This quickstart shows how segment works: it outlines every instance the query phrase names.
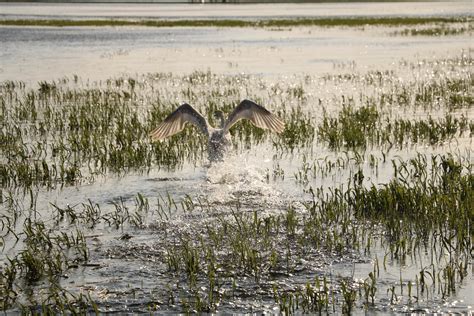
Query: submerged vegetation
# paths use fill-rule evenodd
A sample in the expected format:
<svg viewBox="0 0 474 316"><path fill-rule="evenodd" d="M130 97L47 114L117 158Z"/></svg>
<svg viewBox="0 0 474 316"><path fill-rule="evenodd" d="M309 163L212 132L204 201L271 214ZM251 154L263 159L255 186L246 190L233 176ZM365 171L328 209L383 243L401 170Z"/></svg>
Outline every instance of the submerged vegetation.
<svg viewBox="0 0 474 316"><path fill-rule="evenodd" d="M29 313L167 312L210 312L351 313L355 311L435 311L455 302L472 275L474 180L472 172L473 98L472 58L466 54L452 59L400 63L398 71L376 71L329 74L323 77L297 76L287 81L272 82L249 75L221 75L198 71L185 76L157 73L91 83L75 76L28 86L22 82L5 81L0 84L0 304L1 310ZM213 110L228 112L243 98L251 98L269 108L286 122L286 130L278 137L242 121L231 130L233 148L228 160L236 162L206 168L206 179L180 177L179 171L190 167L198 174L206 162L205 139L188 126L182 133L160 143L152 143L147 134L183 100L196 107L214 125ZM106 189L107 185L117 190L97 196L91 194ZM133 175L140 175L137 192L133 190ZM460 311L465 311L472 302L459 302ZM117 183L124 181L127 191L121 193ZM261 165L251 167L253 154ZM322 84L331 92L319 92Z"/></svg>

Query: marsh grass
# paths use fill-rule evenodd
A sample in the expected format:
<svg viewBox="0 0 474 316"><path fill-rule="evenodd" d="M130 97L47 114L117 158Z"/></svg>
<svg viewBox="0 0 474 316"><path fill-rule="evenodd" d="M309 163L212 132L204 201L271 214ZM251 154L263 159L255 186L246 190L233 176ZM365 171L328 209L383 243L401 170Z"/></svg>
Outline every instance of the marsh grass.
<svg viewBox="0 0 474 316"><path fill-rule="evenodd" d="M338 148L343 146L349 148L365 148L367 145L368 135L374 135L376 131L376 124L380 116L375 107L371 106L355 109L350 106L343 106L342 110L339 114L337 119L333 119L329 118L325 115L321 124L318 128L318 134L321 140L327 141L331 148Z"/></svg>
<svg viewBox="0 0 474 316"><path fill-rule="evenodd" d="M0 289L2 309L7 310L16 305L17 297L30 287L39 284L48 288L57 290L51 292L51 296L39 297L30 299L30 304L42 306L42 310L55 310L54 304L63 303L55 306L59 309L72 310L72 305L68 306L72 300L65 295L61 298L57 293L65 292L59 284L60 277L67 271L88 260L89 254L84 235L79 229L69 234L65 232L55 233L41 221L33 221L28 217L24 222L22 233L25 237L23 250L13 257L9 259L0 272L1 285ZM86 311L90 304L86 305ZM82 301L82 293L80 296Z"/></svg>
<svg viewBox="0 0 474 316"><path fill-rule="evenodd" d="M399 31L392 32L393 35L410 36L446 36L469 35L473 33L474 26L471 22L466 25L451 25L444 23L437 23L433 26L414 28L406 28Z"/></svg>
<svg viewBox="0 0 474 316"><path fill-rule="evenodd" d="M387 143L389 147L396 145L401 148L409 143L414 144L426 142L431 145L435 145L446 140L452 139L456 136L461 136L466 132L472 133L473 122L462 116L459 118L454 118L448 113L444 118L436 120L430 116L425 120L391 119L387 119L383 122L379 113L374 106L368 106L355 109L350 106L343 106L343 110L339 113L337 118L331 118L324 114L322 123L318 126L318 133L319 139L327 142L328 146L333 149L338 149L343 148L355 150L362 149L366 149L369 145L382 146Z"/></svg>
<svg viewBox="0 0 474 316"><path fill-rule="evenodd" d="M150 105L143 106L143 93L150 88L146 82L137 83L134 78L107 81L105 89L77 87L71 87L67 79L62 82L40 82L38 89L26 89L21 83L5 82L2 87L3 114L1 119L5 124L1 135L3 160L0 166L0 183L5 186L24 186L41 185L52 187L63 184L70 185L110 172L121 173L131 170L149 170L153 165L171 170L180 166L186 161L200 162L206 158L206 138L188 127L179 135L162 142L152 143L146 135L180 104L163 101L158 98L150 101ZM183 94L191 98L190 104L202 96L190 96L188 90L191 85L201 85L205 90L209 84L215 85L215 90L200 92L216 100L208 103L206 109L197 106L209 119L212 125L217 123L212 120L212 113L216 110L221 110L229 114L241 100L224 100L238 95L240 91L234 87L238 81L246 78L234 78L229 88L220 92L217 83L223 79L208 73L195 73L181 81L188 88L181 90ZM287 111L276 112L291 123L285 132L284 143L292 148L312 142L313 134L310 119L300 110L296 112L292 109ZM231 131L235 144L243 144L247 147L258 144L269 137L269 133L261 130L243 121ZM158 82L170 79L165 76ZM255 99L262 103L266 101Z"/></svg>
<svg viewBox="0 0 474 316"><path fill-rule="evenodd" d="M365 150L372 147L377 147L387 150L426 143L434 147L461 137L468 137L472 135L473 122L469 115L472 108L472 74L464 69L472 64L472 60L468 55L435 63L427 61L421 62L417 65L407 65L411 71L432 67L436 68L435 75L420 78L416 82L402 80L392 71L373 71L363 74L342 74L323 77L325 81L340 84L349 84L367 88L372 87L379 90L362 96L342 95L340 99L335 99L331 102L339 104L340 111L335 114L325 110L317 128L317 135L319 140L324 141L332 150ZM455 76L441 75L446 73L437 70L441 66L453 67L460 70ZM412 118L408 118L410 112L414 114Z"/></svg>
<svg viewBox="0 0 474 316"><path fill-rule="evenodd" d="M377 280L380 272L374 269L363 282L336 276L329 279L324 275L301 283L278 283L279 278L295 275L302 276L323 273L332 261L343 256L353 256L354 251L370 254L376 247L377 239L391 260L415 260L420 252L431 253L430 267L424 267L411 283L414 288L409 291L402 283L400 289L391 287L392 305L396 298L401 303L420 299L420 295L407 295L411 291L430 296L439 291L445 297L455 293L459 284L467 276L472 244L473 196L472 166L452 156L426 156L421 154L407 161L391 160L395 179L383 186L366 186L363 173L359 170L350 176L347 183L340 187L310 189L311 198L303 211L289 205L277 214L263 215L258 211L223 205L216 207L211 203L188 196L177 202L171 197L159 197L157 202L164 204L163 211L180 207L191 225L189 230L183 230L178 222L169 221L174 215L170 214L160 220L158 226L152 221L137 220L136 213L141 218L160 211L151 209L149 200L138 193L131 205L121 200L114 202L114 211L102 214L99 205L91 201L73 208L55 206L58 224L65 221L70 225L107 225L114 229L122 230L127 227L137 227L158 235L159 242L149 245L116 246L108 251L108 258L124 257L130 259L161 261L165 272L174 273L169 282L186 277L185 291L172 292L175 301L161 304L177 310L211 312L229 303L236 297L248 295L248 288L258 288L260 300L277 303L280 310L287 313L335 311L348 312L359 306L373 306L384 297ZM22 293L22 280L30 284L45 279L56 286L58 277L64 272L88 260L89 252L82 232L56 234L39 221L35 222L28 218L24 221L25 248L1 270L3 309L15 306L17 295ZM92 301L90 297L55 294L41 302L43 310L48 310L60 302L64 308L101 309L101 303ZM207 222L192 220L192 214L203 213L214 214ZM427 279L427 268L435 278Z"/></svg>
<svg viewBox="0 0 474 316"><path fill-rule="evenodd" d="M253 305L259 310L286 313L347 313L384 309L388 300L392 307L408 306L413 309L452 298L472 272L473 200L474 181L469 146L472 136L472 75L467 70L472 64L472 58L464 55L453 59L400 64L403 71L416 72L416 81L402 80L396 71L375 71L328 75L321 78L304 77L290 83L271 83L247 75L225 76L197 71L185 76L151 74L135 78L115 78L96 83L84 83L77 77L39 83L30 88L21 82L1 82L0 107L0 246L11 251L2 258L0 272L0 306L6 311L57 313L83 313L106 312L111 303L92 290L65 289L64 274L80 274L78 267L86 268L103 258L141 265L151 265L158 276L156 288L132 288L117 294L117 302L139 296L145 299L127 307L134 311L209 312L255 312ZM194 106L214 124L212 112L219 109L229 114L242 98L250 98L268 107L286 122L286 129L279 137L244 123L237 125L231 132L235 152L239 154L250 148L272 150L273 160L267 170L268 185L289 185L301 191L301 195L268 205L249 193L233 192L231 199L221 202L195 192L178 197L168 193L146 195L142 192L101 202L86 197L76 205L59 202L38 203L38 196L46 191L132 173L146 173L153 169L178 170L186 164L202 165L205 161L206 140L191 127L161 143L152 143L147 134L180 104L175 101L183 98ZM336 262L373 262L372 268L362 279L332 270ZM117 236L116 241L93 251L85 232L107 232ZM387 287L388 264L415 266L415 275L400 274L400 280ZM351 87L346 91L320 97L316 83ZM439 155L412 148L428 144L434 152L446 143L452 145L457 153ZM142 244L133 234L152 235L154 240ZM373 173L379 168L391 176L380 181ZM99 264L96 268L107 277L107 271ZM320 149L327 146L330 154L322 155ZM412 153L401 159L402 148ZM41 290L42 295L32 296L32 290ZM300 168L288 167L286 159Z"/></svg>
<svg viewBox="0 0 474 316"><path fill-rule="evenodd" d="M265 27L269 28L280 27L295 27L310 26L333 27L361 27L373 25L380 26L393 26L420 25L434 23L448 23L469 22L473 21L471 17L457 17L453 18L441 17L392 17L388 18L370 17L353 17L349 18L317 18L311 19L307 18L291 19L249 20L228 19L216 20L209 19L203 20L142 20L138 21L105 19L101 20L88 20L34 19L0 20L0 25L13 26L32 26L55 27L70 27L75 26L86 27L121 26L169 27Z"/></svg>
<svg viewBox="0 0 474 316"><path fill-rule="evenodd" d="M377 263L364 281L340 276L327 277L324 272L336 258L353 255L354 250L369 254L377 247L376 240L386 251L383 266L387 259L416 262L420 253L429 252L430 266L422 266L414 279L401 281L399 285L388 289L393 305L422 300L420 293L430 299L439 292L445 297L455 292L468 273L472 231L472 176L471 165L462 163L452 156L435 156L430 159L422 154L408 161L392 160L395 178L384 186L365 186L362 171L355 172L342 187L310 189L312 198L301 211L289 205L278 214L262 215L259 211L222 206L215 209L210 203L194 202L196 207L187 211L189 215L204 212L213 214L213 219L205 222L191 220L191 230L184 230L167 221L152 231L160 236L160 241L152 245L133 245L129 248L119 247L110 251L110 255L141 258L140 252L147 253L149 260L162 260L164 269L175 276L168 281L172 283L185 275L185 292L176 289L173 297L180 297L172 303L189 311L212 312L232 301L236 297L249 295L250 289L258 289L256 296L264 302L274 301L283 313L308 312L348 312L361 307L369 308L385 297L383 284L378 283L382 273ZM319 275L308 280L277 282L282 278L295 275L304 278L315 274Z"/></svg>

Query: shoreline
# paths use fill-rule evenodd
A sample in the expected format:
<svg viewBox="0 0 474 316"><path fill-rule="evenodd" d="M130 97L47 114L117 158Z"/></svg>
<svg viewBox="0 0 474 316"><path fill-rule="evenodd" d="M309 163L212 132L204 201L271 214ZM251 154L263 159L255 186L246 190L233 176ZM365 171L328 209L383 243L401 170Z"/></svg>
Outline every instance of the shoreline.
<svg viewBox="0 0 474 316"><path fill-rule="evenodd" d="M283 19L254 20L238 19L224 19L220 20L212 19L191 19L181 20L159 19L134 20L128 19L87 19L83 20L61 19L22 19L0 20L0 26L30 26L53 27L119 27L123 26L166 27L239 27L243 28L290 27L310 26L325 27L345 27L380 26L393 26L420 25L436 23L472 23L474 18L470 15L455 17L351 17L329 18L305 18Z"/></svg>

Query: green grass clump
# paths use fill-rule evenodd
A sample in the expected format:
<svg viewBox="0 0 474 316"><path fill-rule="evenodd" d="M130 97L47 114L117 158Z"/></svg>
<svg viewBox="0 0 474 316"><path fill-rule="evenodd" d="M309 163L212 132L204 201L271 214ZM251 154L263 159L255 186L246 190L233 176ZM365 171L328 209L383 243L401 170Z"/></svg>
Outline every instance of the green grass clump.
<svg viewBox="0 0 474 316"><path fill-rule="evenodd" d="M343 110L339 113L338 118L329 118L326 114L324 117L322 122L318 128L318 137L322 140L327 142L330 148L336 149L341 147L345 147L353 149L358 148L365 148L367 145L368 137L374 134L380 116L377 110L374 106L367 106L355 109L351 106L343 106Z"/></svg>
<svg viewBox="0 0 474 316"><path fill-rule="evenodd" d="M69 234L65 232L55 233L52 229L47 227L42 221L33 221L28 217L23 224L23 233L25 237L24 246L22 250L14 257L8 259L7 263L0 272L0 301L2 310L7 310L12 307L17 306L17 300L22 300L25 293L25 282L27 286L33 286L40 283L46 283L49 288L58 290L61 293L60 279L65 272L80 264L87 262L89 257L89 251L83 234L79 229ZM46 308L56 308L54 304L62 300L53 294L48 297L39 295L31 300L32 304L37 304ZM67 306L68 300L66 300L63 307Z"/></svg>
<svg viewBox="0 0 474 316"><path fill-rule="evenodd" d="M414 100L415 105L426 107L431 107L437 104L443 103L450 109L469 108L473 106L472 100L473 96L472 91L472 84L474 83L474 79L470 74L465 78L444 78L440 80L435 80L422 85L421 84L417 86L412 97Z"/></svg>
<svg viewBox="0 0 474 316"><path fill-rule="evenodd" d="M465 247L474 231L473 227L468 224L474 220L472 209L474 201L473 189L474 179L470 165L464 165L449 156L432 156L431 161L427 161L425 156L420 155L406 162L393 162L395 178L387 184L380 187L373 185L369 189L356 185L348 196L348 204L354 211L355 217L368 218L382 222L387 228L390 238L400 239L402 235L407 239L415 230L421 239L435 231L446 233L456 232L456 246L465 251Z"/></svg>
<svg viewBox="0 0 474 316"><path fill-rule="evenodd" d="M355 109L351 106L344 106L337 118L330 118L325 114L322 121L318 127L318 135L319 139L326 142L331 149L337 150L342 148L354 150L365 149L370 145L385 146L391 148L394 144L401 148L409 144L415 144L425 142L434 145L457 136L461 136L467 131L472 134L473 122L462 115L459 119L448 114L443 118L436 120L431 117L425 120L393 119L381 120L381 115L374 106L367 106Z"/></svg>
<svg viewBox="0 0 474 316"><path fill-rule="evenodd" d="M286 123L285 129L278 140L274 142L274 147L279 149L283 151L288 151L293 152L295 149L308 147L312 145L315 135L315 130L313 121L309 115L304 113L300 107L296 109L292 109L289 113L285 113Z"/></svg>
<svg viewBox="0 0 474 316"><path fill-rule="evenodd" d="M386 130L386 134L390 134L394 140L394 142L402 146L408 139L413 143L426 140L429 144L434 145L442 141L450 139L457 135L461 135L468 129L472 135L472 121L470 122L466 117L454 118L448 114L443 118L435 121L431 116L427 120L409 121L411 120L397 119L392 123L388 122L385 128Z"/></svg>

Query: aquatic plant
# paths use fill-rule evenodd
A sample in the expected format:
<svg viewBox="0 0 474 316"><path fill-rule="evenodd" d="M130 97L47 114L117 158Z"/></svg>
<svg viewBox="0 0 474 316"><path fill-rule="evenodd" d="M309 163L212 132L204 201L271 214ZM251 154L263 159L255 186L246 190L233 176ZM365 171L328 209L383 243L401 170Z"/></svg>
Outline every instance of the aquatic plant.
<svg viewBox="0 0 474 316"><path fill-rule="evenodd" d="M474 124L469 114L472 109L472 58L465 53L455 58L400 63L398 70L337 73L319 77L305 76L291 82L272 82L246 75L219 75L202 70L181 76L159 73L89 83L75 76L31 85L8 81L0 83L0 248L5 249L0 260L0 307L7 312L82 313L107 312L127 299L130 312L219 312L344 313L406 307L413 310L451 300L472 273L473 179L470 146ZM73 197L76 202L56 197L84 184L100 186L102 182L138 174L150 178L163 171L200 170L205 161L206 140L187 127L180 136L152 144L146 135L185 98L213 122L210 113L217 109L227 113L243 98L251 98L269 107L287 122L280 138L243 123L231 131L234 144L230 155L265 157L258 183L266 189L284 187L292 190L268 197L259 191L252 191L247 178L224 197L212 198L213 190L232 187L227 178L214 183L210 173L200 189L178 192L165 185L180 180L171 177L146 180L169 181L153 190L128 191L109 197ZM130 286L127 271L120 271L123 278L114 289L104 283L90 287L88 282L66 283L84 275L83 268L108 280L117 272L101 262L144 269L131 271L146 285ZM350 268L356 263L368 267L367 273L356 278ZM399 267L403 265L414 267L406 273ZM331 92L319 92L322 84Z"/></svg>

